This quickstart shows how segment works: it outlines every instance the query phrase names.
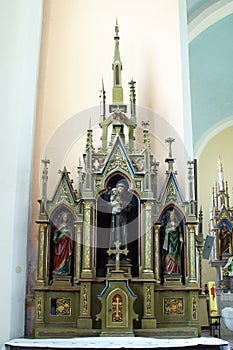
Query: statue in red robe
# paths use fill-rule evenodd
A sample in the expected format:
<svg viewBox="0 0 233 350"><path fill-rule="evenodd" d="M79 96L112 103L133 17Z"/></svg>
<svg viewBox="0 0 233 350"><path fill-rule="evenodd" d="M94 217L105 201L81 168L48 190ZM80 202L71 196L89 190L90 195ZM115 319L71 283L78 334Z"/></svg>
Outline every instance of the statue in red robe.
<svg viewBox="0 0 233 350"><path fill-rule="evenodd" d="M54 244L55 242L54 249L53 274L58 275L69 275L70 273L70 264L72 252L71 240L72 236L72 230L69 224L68 219L68 215L67 213L63 213L61 217L61 222L55 230L53 236Z"/></svg>

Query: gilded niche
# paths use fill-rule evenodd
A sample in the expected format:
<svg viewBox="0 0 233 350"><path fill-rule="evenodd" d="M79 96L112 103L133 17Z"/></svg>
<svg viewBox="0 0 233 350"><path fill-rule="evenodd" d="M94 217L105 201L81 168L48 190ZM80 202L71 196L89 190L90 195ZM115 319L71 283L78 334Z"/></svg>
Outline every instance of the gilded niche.
<svg viewBox="0 0 233 350"><path fill-rule="evenodd" d="M117 294L113 296L112 301L112 322L122 322L123 320L123 305L122 296L119 294Z"/></svg>

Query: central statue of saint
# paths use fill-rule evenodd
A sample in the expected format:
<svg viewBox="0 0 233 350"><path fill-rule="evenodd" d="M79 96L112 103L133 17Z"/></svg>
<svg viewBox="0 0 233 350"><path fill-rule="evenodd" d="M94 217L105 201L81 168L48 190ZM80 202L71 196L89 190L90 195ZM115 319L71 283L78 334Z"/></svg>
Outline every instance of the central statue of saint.
<svg viewBox="0 0 233 350"><path fill-rule="evenodd" d="M123 248L127 248L127 234L128 236L127 227L127 215L131 209L130 197L125 185L121 180L115 187L111 189L110 198L111 213L110 244L110 248L114 247L114 242L120 242L120 246Z"/></svg>

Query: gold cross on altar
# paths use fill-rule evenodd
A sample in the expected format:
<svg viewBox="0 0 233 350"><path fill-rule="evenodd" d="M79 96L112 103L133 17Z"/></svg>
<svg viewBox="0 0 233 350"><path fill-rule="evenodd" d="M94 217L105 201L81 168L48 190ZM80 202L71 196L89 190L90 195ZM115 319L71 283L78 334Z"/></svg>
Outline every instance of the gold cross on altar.
<svg viewBox="0 0 233 350"><path fill-rule="evenodd" d="M123 304L120 297L117 295L115 299L116 300L112 302L112 307L113 305L112 309L116 312L112 313L115 315L113 315L114 321L122 321L122 313L121 311Z"/></svg>
<svg viewBox="0 0 233 350"><path fill-rule="evenodd" d="M111 254L115 254L116 256L116 270L119 270L120 268L120 254L122 254L127 255L129 251L128 250L127 248L123 249L120 249L121 242L117 241L118 242L114 242L114 245L117 247L114 249L108 249L107 252L110 257Z"/></svg>

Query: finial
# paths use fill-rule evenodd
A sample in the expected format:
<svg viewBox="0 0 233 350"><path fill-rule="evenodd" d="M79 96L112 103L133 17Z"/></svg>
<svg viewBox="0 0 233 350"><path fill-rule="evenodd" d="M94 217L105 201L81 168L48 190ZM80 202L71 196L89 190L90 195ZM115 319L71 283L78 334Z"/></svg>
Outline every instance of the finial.
<svg viewBox="0 0 233 350"><path fill-rule="evenodd" d="M203 215L202 212L203 214L202 204L200 207L199 216L203 217Z"/></svg>
<svg viewBox="0 0 233 350"><path fill-rule="evenodd" d="M103 77L102 79L102 86L100 92L100 97L99 95L100 101L100 121L103 122L101 121L105 120L105 103L106 97L104 87Z"/></svg>
<svg viewBox="0 0 233 350"><path fill-rule="evenodd" d="M227 180L225 184L226 186L226 194L227 206L228 210L230 207L230 203L229 198L230 200L229 195L228 186L228 182Z"/></svg>
<svg viewBox="0 0 233 350"><path fill-rule="evenodd" d="M221 157L221 155L219 154L217 163L218 165L218 171L223 171L223 167Z"/></svg>
<svg viewBox="0 0 233 350"><path fill-rule="evenodd" d="M148 130L149 125L149 121L142 121L141 124L142 125L144 129Z"/></svg>
<svg viewBox="0 0 233 350"><path fill-rule="evenodd" d="M41 161L43 163L44 167L43 166L42 183L42 196L40 206L40 215L46 215L46 211L47 193L47 189L48 173L48 169L47 165L50 164L50 160L46 159L46 156L44 160L43 158Z"/></svg>
<svg viewBox="0 0 233 350"><path fill-rule="evenodd" d="M50 164L50 160L49 160L45 157L46 158L41 160L41 161L43 164L44 165L43 170L42 181L43 179L43 184L46 184L48 179L48 169L47 165ZM43 194L43 189L42 192Z"/></svg>
<svg viewBox="0 0 233 350"><path fill-rule="evenodd" d="M118 33L119 35L119 30L118 21L116 17L116 21L115 30L116 38L119 38Z"/></svg>
<svg viewBox="0 0 233 350"><path fill-rule="evenodd" d="M212 205L214 209L215 207L215 189L213 185L212 190Z"/></svg>
<svg viewBox="0 0 233 350"><path fill-rule="evenodd" d="M135 86L133 85L136 83L133 78L133 76L129 83L129 85Z"/></svg>
<svg viewBox="0 0 233 350"><path fill-rule="evenodd" d="M174 172L173 171L173 167L174 159L172 153L172 144L175 140L176 139L170 137L166 139L165 138L165 142L169 144L169 154L168 158L165 159L165 160L168 164L168 173Z"/></svg>
<svg viewBox="0 0 233 350"><path fill-rule="evenodd" d="M134 86L136 82L132 78L130 82L128 83L130 86L130 97L131 113L131 118L135 118L136 114L136 101L135 86Z"/></svg>
<svg viewBox="0 0 233 350"><path fill-rule="evenodd" d="M90 116L89 125L89 129L87 131L86 149L86 152L88 152L92 150L93 150L93 144L92 135L91 122L91 118Z"/></svg>
<svg viewBox="0 0 233 350"><path fill-rule="evenodd" d="M194 198L194 190L193 179L194 177L193 173L193 169L194 161L187 161L188 167L188 172L189 188L189 192L190 200L193 200Z"/></svg>
<svg viewBox="0 0 233 350"><path fill-rule="evenodd" d="M44 160L43 158L41 161L44 165L44 168L47 168L47 164L50 164L50 160L47 160L46 156Z"/></svg>
<svg viewBox="0 0 233 350"><path fill-rule="evenodd" d="M223 167L220 155L219 153L219 158L217 162L218 166L218 178L219 190L220 192L224 192L224 178Z"/></svg>
<svg viewBox="0 0 233 350"><path fill-rule="evenodd" d="M172 143L175 142L175 139L170 137L166 139L165 138L165 142L169 144L169 158L173 158L172 151Z"/></svg>

